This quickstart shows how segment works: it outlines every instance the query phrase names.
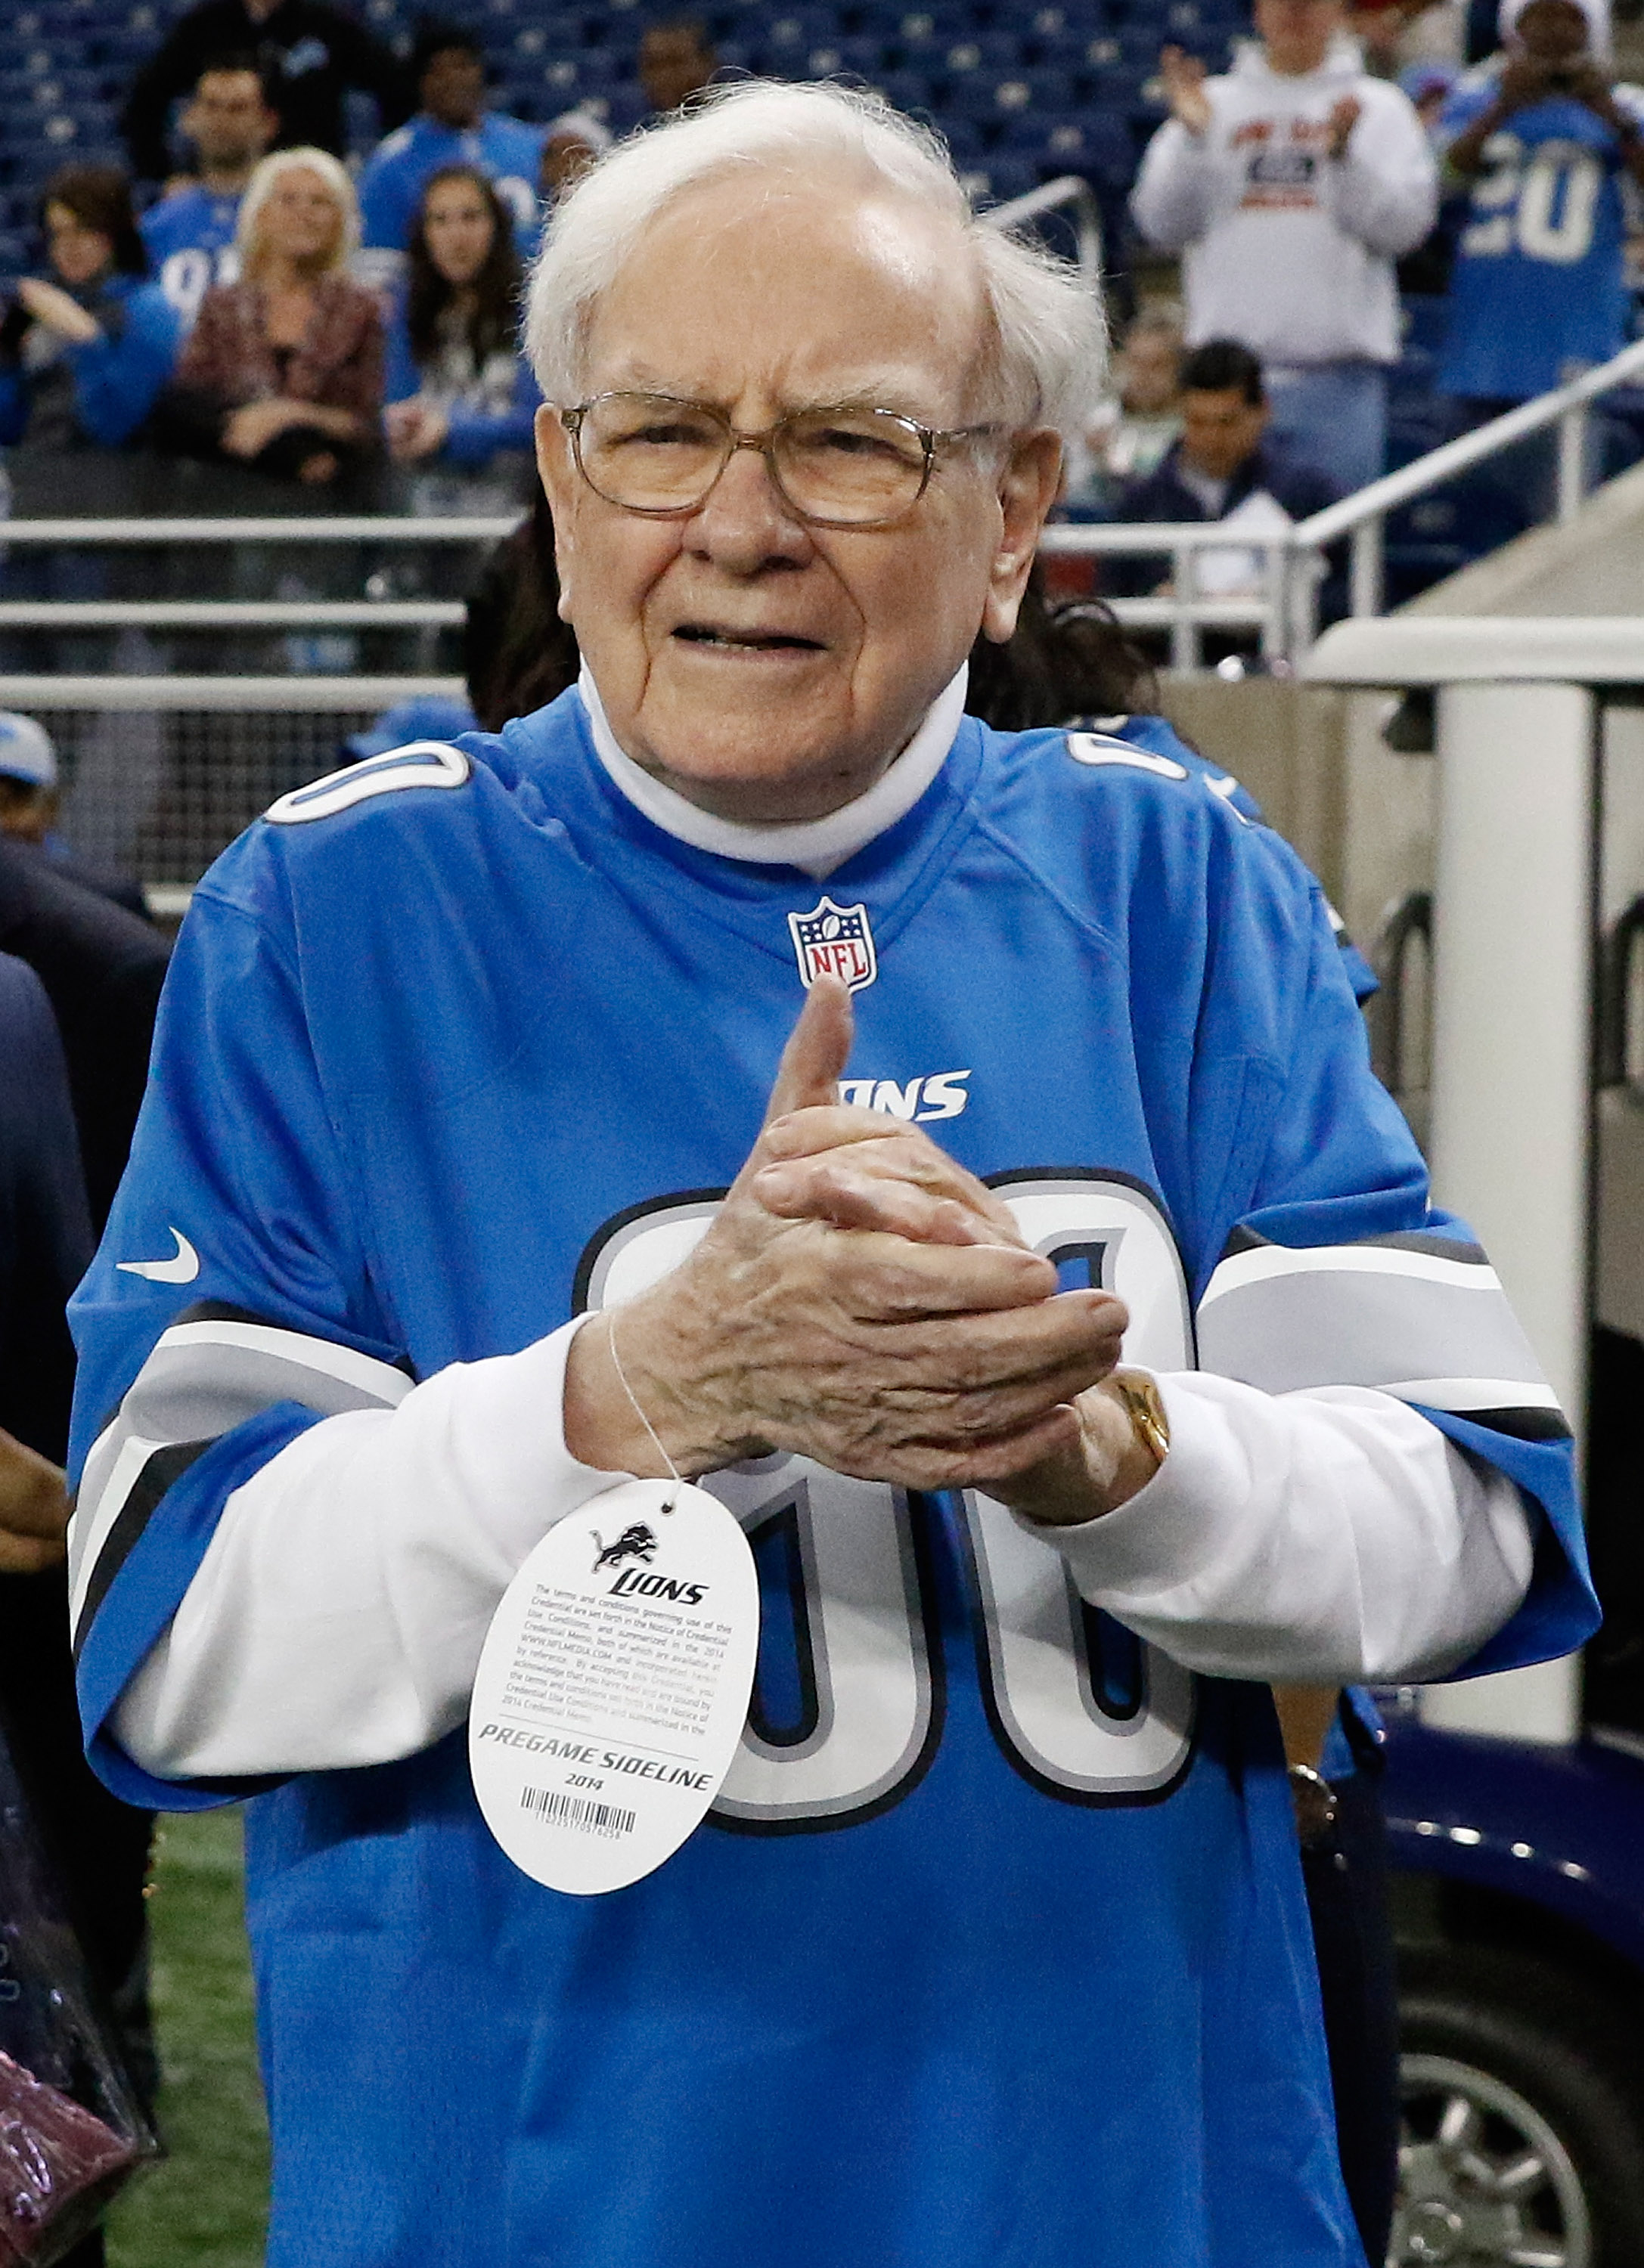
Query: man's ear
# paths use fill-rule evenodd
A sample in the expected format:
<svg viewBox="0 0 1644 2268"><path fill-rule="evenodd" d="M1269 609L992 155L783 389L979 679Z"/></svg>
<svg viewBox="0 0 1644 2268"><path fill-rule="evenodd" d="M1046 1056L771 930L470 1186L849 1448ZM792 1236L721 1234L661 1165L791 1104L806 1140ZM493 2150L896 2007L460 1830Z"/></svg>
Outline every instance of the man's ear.
<svg viewBox="0 0 1644 2268"><path fill-rule="evenodd" d="M544 404L536 410L534 423L536 463L554 523L556 559L560 591L557 612L564 621L572 622L571 601L574 560L574 503L579 482L569 438L557 409Z"/></svg>
<svg viewBox="0 0 1644 2268"><path fill-rule="evenodd" d="M992 563L981 629L990 640L1002 644L1011 637L1041 532L1061 486L1063 451L1059 435L1046 428L1016 435L999 482L1002 526Z"/></svg>

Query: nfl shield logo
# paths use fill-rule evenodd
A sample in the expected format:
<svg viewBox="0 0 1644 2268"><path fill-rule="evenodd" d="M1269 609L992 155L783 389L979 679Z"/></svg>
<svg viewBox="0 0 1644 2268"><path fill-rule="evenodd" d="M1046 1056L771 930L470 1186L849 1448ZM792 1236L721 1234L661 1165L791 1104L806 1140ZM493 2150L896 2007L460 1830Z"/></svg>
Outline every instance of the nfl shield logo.
<svg viewBox="0 0 1644 2268"><path fill-rule="evenodd" d="M825 894L810 912L789 914L788 920L802 980L807 990L820 976L830 975L840 978L852 992L873 983L877 975L876 954L865 905L839 908Z"/></svg>

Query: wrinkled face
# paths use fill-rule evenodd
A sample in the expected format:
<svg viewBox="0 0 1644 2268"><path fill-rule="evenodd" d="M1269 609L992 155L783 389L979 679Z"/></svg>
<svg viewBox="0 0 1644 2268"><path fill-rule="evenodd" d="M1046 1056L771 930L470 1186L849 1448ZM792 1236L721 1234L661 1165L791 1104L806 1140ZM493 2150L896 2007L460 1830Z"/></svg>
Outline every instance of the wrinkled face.
<svg viewBox="0 0 1644 2268"><path fill-rule="evenodd" d="M477 122L483 107L485 85L484 67L480 57L466 49L454 48L437 52L426 62L418 85L422 109L439 122L455 130L465 130Z"/></svg>
<svg viewBox="0 0 1644 2268"><path fill-rule="evenodd" d="M232 170L252 165L268 151L278 124L275 114L265 104L257 75L251 70L215 70L203 73L181 122L203 165Z"/></svg>
<svg viewBox="0 0 1644 2268"><path fill-rule="evenodd" d="M54 201L47 204L44 217L44 231L50 263L62 282L72 289L90 284L111 267L114 256L114 243L107 234L87 225L67 206Z"/></svg>
<svg viewBox="0 0 1644 2268"><path fill-rule="evenodd" d="M808 526L787 505L757 452L736 451L705 500L685 517L648 519L598 497L579 475L559 418L539 413L539 456L554 513L563 600L622 747L638 762L704 808L756 822L816 817L859 795L900 751L978 634L1006 637L1059 470L1059 444L1048 432L942 446L924 497L892 526L839 529ZM939 430L985 420L990 406L975 391L984 306L968 245L952 223L838 176L812 173L716 182L689 194L655 223L594 311L580 392L641 389L718 405L740 433L760 433L798 408L849 405L889 409Z"/></svg>
<svg viewBox="0 0 1644 2268"><path fill-rule="evenodd" d="M711 81L716 64L714 56L690 27L659 26L648 30L642 40L638 66L639 77L649 103L659 112L670 111Z"/></svg>
<svg viewBox="0 0 1644 2268"><path fill-rule="evenodd" d="M1587 18L1574 0L1532 0L1518 17L1513 29L1515 40L1537 60L1557 65L1571 63L1587 48L1589 35Z"/></svg>
<svg viewBox="0 0 1644 2268"><path fill-rule="evenodd" d="M423 236L431 262L446 283L459 289L472 283L483 267L491 248L496 225L488 202L474 181L458 178L440 182L429 190L424 206Z"/></svg>
<svg viewBox="0 0 1644 2268"><path fill-rule="evenodd" d="M1254 22L1272 68L1284 74L1301 74L1320 68L1344 19L1340 0L1255 0Z"/></svg>
<svg viewBox="0 0 1644 2268"><path fill-rule="evenodd" d="M1238 387L1222 389L1191 388L1183 394L1182 453L1189 464L1205 476L1219 480L1231 479L1258 446L1269 416L1267 402L1248 403Z"/></svg>
<svg viewBox="0 0 1644 2268"><path fill-rule="evenodd" d="M1157 416L1175 407L1182 350L1178 341L1168 333L1141 330L1126 342L1116 371L1122 403L1126 412L1137 416Z"/></svg>
<svg viewBox="0 0 1644 2268"><path fill-rule="evenodd" d="M262 249L305 265L330 256L343 230L343 218L331 189L322 176L307 166L295 166L280 174L262 206L257 224Z"/></svg>

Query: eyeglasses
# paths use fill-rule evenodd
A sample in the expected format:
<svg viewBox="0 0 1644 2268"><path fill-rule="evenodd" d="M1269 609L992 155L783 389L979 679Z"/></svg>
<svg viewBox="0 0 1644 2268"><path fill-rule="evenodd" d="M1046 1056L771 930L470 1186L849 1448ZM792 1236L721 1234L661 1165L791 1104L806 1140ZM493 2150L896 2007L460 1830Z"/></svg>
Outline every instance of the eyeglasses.
<svg viewBox="0 0 1644 2268"><path fill-rule="evenodd" d="M792 412L762 433L738 433L724 412L707 404L650 393L610 392L560 412L581 475L604 500L644 517L687 517L703 505L736 451L751 448L763 455L778 490L799 519L822 526L866 528L891 525L914 509L930 482L938 446L997 432L997 425L933 430L896 412L874 409L817 409Z"/></svg>

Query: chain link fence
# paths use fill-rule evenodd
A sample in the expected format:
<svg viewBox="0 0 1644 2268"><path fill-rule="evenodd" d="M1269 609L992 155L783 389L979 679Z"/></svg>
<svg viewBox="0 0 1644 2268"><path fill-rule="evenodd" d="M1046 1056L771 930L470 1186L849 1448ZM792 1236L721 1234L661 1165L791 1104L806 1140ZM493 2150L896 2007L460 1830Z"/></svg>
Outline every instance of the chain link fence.
<svg viewBox="0 0 1644 2268"><path fill-rule="evenodd" d="M344 743L394 703L420 695L461 696L461 681L450 676L275 678L40 677L0 676L0 708L34 715L55 741L62 771L61 831L75 853L92 865L136 876L159 910L179 910L188 891L225 847L278 796L351 760Z"/></svg>

